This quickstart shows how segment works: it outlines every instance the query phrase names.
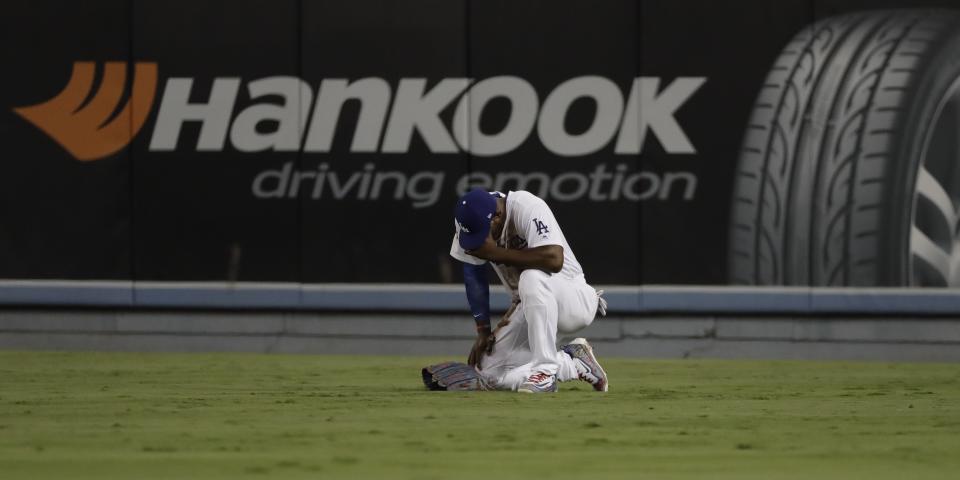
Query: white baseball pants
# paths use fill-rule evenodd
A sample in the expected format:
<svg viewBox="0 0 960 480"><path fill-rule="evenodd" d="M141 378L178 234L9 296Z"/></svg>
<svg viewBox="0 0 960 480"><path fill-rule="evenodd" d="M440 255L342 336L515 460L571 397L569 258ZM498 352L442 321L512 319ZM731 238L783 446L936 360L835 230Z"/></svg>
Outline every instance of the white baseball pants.
<svg viewBox="0 0 960 480"><path fill-rule="evenodd" d="M583 276L572 279L534 269L527 269L521 273L518 286L520 302L509 318L509 324L498 330L492 353L483 357L480 371L489 383L502 390L515 390L531 375L538 372L557 375L558 382L579 379L574 361L565 353L557 350L557 332L572 333L591 325L595 317L598 301L595 289L587 284Z"/></svg>

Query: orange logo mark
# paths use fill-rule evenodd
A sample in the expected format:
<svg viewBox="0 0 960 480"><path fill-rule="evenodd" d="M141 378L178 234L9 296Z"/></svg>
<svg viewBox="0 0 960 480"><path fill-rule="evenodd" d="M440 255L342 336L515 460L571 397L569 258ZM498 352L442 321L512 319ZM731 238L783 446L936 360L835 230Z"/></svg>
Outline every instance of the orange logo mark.
<svg viewBox="0 0 960 480"><path fill-rule="evenodd" d="M99 89L89 102L85 102L93 87L95 62L74 62L72 74L67 86L56 97L37 105L15 108L15 112L49 135L77 159L83 161L96 160L117 152L128 144L143 125L151 109L157 87L158 69L156 62L136 62L134 69L134 78L130 98L119 113L110 117L119 105L125 89L127 64L123 62L106 62Z"/></svg>

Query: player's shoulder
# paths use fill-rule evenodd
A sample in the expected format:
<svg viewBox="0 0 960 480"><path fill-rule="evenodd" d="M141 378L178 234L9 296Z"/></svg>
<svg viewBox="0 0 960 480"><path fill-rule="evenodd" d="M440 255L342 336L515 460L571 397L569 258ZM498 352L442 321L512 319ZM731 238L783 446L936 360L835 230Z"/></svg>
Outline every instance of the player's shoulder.
<svg viewBox="0 0 960 480"><path fill-rule="evenodd" d="M549 210L549 207L545 201L531 192L521 190L519 191L513 191L509 192L508 199L512 199L512 203L516 209L522 212L535 212L545 209Z"/></svg>
<svg viewBox="0 0 960 480"><path fill-rule="evenodd" d="M508 198L512 198L515 203L524 206L542 206L547 204L543 199L528 191L519 190L517 191L510 191Z"/></svg>

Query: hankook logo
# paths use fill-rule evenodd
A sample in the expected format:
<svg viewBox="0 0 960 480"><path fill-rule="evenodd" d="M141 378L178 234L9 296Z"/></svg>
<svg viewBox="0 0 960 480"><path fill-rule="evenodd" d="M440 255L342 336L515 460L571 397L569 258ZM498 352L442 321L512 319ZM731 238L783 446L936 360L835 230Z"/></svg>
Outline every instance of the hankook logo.
<svg viewBox="0 0 960 480"><path fill-rule="evenodd" d="M195 151L222 151L228 143L240 152L287 151L330 152L345 102L359 102L359 114L353 126L349 152L407 153L416 133L433 154L468 152L477 156L499 156L515 150L534 133L545 148L558 156L586 156L614 143L614 154L640 154L651 132L668 153L688 154L697 152L674 115L707 80L702 77L679 77L666 84L658 77L634 77L626 94L610 79L598 76L580 76L563 81L541 100L531 83L517 76L499 76L482 79L442 78L427 89L427 78L399 78L395 88L385 79L374 77L351 79L323 78L315 89L303 79L289 76L272 76L244 82L236 77L214 77L206 101L190 102L194 77L167 78L149 145L150 152L174 151L181 147L180 132L187 121L201 124ZM91 97L96 69L94 62L75 62L72 75L64 90L50 101L13 110L50 136L78 160L89 161L106 157L124 148L141 129L153 105L158 79L157 63L135 62L131 92L126 104L116 114L126 86L127 63L106 61L98 91ZM500 98L510 103L510 114L498 132L481 131L479 119L492 100ZM565 121L572 105L580 99L588 99L596 106L588 127L582 132L569 132ZM235 113L240 88L244 87L252 103ZM270 132L257 127L265 122L275 126ZM452 106L452 121L440 114ZM281 98L281 102L259 100Z"/></svg>
<svg viewBox="0 0 960 480"><path fill-rule="evenodd" d="M131 93L122 109L116 114L126 87L127 64L123 62L105 62L102 78L96 94L91 97L95 74L95 62L74 62L71 78L65 88L56 97L37 105L15 108L14 111L50 136L78 160L83 161L96 160L111 155L126 146L142 127L152 107L158 79L157 63L135 62Z"/></svg>

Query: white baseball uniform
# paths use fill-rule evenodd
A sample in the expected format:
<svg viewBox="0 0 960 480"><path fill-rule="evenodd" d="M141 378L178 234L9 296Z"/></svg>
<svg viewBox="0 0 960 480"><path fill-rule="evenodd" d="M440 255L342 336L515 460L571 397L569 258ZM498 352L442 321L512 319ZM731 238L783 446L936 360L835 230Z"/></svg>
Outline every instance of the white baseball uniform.
<svg viewBox="0 0 960 480"><path fill-rule="evenodd" d="M481 359L482 375L499 389L516 390L529 376L537 372L557 375L557 381L577 380L579 376L574 362L566 353L557 350L557 332L572 333L591 324L596 315L598 300L595 289L586 283L582 269L564 236L551 210L542 199L526 191L511 191L506 196L505 218L503 231L497 242L498 246L510 249L523 249L549 245L563 246L563 265L561 271L554 274L536 269L521 270L516 267L492 263L494 269L518 306L511 315L509 324L497 332L493 352ZM488 261L467 254L459 242L458 231L456 227L450 253L457 260L480 266Z"/></svg>

